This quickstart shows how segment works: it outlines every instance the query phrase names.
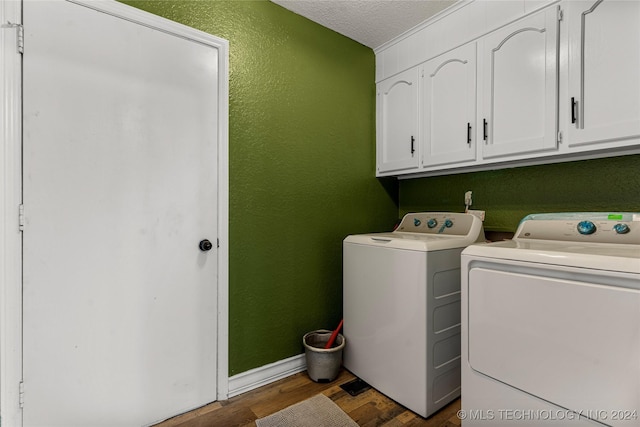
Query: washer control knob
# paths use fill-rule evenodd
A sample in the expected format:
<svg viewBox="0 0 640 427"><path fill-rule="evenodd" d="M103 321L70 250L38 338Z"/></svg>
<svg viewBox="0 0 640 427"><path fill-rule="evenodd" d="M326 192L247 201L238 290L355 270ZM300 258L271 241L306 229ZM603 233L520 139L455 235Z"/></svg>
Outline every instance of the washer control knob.
<svg viewBox="0 0 640 427"><path fill-rule="evenodd" d="M590 221L582 221L578 223L577 228L578 232L583 235L588 235L592 234L596 231L596 227L594 223Z"/></svg>
<svg viewBox="0 0 640 427"><path fill-rule="evenodd" d="M432 228L436 227L438 223L436 219L432 218L428 220L427 224L428 228Z"/></svg>
<svg viewBox="0 0 640 427"><path fill-rule="evenodd" d="M420 219L416 218L414 218L414 226L416 226L417 227L421 225L421 223Z"/></svg>
<svg viewBox="0 0 640 427"><path fill-rule="evenodd" d="M617 223L619 224L614 225L613 230L618 234L625 234L629 232L630 230L629 226L627 224L621 223Z"/></svg>
<svg viewBox="0 0 640 427"><path fill-rule="evenodd" d="M453 225L453 221L449 219L447 219L444 224L446 226L444 227L451 228Z"/></svg>

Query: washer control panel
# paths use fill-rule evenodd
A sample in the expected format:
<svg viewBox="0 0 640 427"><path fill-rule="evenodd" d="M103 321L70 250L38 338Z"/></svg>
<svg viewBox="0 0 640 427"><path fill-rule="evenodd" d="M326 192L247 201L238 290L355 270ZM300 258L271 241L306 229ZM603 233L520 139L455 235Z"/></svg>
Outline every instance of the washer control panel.
<svg viewBox="0 0 640 427"><path fill-rule="evenodd" d="M535 214L525 217L521 222L513 239L530 240L543 240L566 241L623 244L640 244L640 213L610 213L598 212L596 213L570 213L548 214Z"/></svg>
<svg viewBox="0 0 640 427"><path fill-rule="evenodd" d="M410 213L404 216L401 222L394 232L434 234L435 235L452 235L465 236L474 230L474 224L477 226L476 222L481 220L470 214L464 213L425 212L421 213Z"/></svg>

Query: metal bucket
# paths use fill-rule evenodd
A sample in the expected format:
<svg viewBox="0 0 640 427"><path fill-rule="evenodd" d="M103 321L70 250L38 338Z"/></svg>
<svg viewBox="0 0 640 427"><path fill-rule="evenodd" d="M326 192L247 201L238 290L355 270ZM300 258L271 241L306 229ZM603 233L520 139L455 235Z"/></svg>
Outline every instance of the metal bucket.
<svg viewBox="0 0 640 427"><path fill-rule="evenodd" d="M323 349L330 337L333 331L323 330L317 330L305 334L303 338L303 343L305 347L305 356L308 374L311 379L316 382L328 382L332 381L338 376L342 362L342 355L346 342L344 335L337 334L333 348Z"/></svg>

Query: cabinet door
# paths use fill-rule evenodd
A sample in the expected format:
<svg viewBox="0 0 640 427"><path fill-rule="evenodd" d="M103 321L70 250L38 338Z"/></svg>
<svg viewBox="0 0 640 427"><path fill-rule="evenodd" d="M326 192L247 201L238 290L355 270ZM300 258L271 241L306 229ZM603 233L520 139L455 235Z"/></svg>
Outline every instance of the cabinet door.
<svg viewBox="0 0 640 427"><path fill-rule="evenodd" d="M418 104L418 71L416 67L380 82L377 87L377 147L378 173L393 171L399 171L417 168L419 156L419 144L417 132Z"/></svg>
<svg viewBox="0 0 640 427"><path fill-rule="evenodd" d="M483 61L482 72L483 97L478 136L483 139L482 150L483 157L487 158L556 149L557 145L558 63L558 28L557 7L552 7L546 10L498 30L484 38L480 52Z"/></svg>
<svg viewBox="0 0 640 427"><path fill-rule="evenodd" d="M476 149L474 133L475 129L476 101L476 43L471 43L429 61L423 66L421 74L422 83L421 88L422 97L421 132L423 139L423 163L426 166L455 163L476 160Z"/></svg>
<svg viewBox="0 0 640 427"><path fill-rule="evenodd" d="M569 145L580 145L609 140L620 140L640 137L640 1L591 0L568 2L567 9L569 32L569 92L568 109L571 123L568 127Z"/></svg>

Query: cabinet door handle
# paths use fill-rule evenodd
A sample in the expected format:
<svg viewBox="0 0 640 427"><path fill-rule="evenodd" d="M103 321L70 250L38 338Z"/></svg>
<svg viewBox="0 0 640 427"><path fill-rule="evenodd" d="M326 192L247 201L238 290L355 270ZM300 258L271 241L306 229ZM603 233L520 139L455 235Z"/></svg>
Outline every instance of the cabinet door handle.
<svg viewBox="0 0 640 427"><path fill-rule="evenodd" d="M486 143L488 139L488 131L487 133L488 127L488 123L486 119L483 119L483 139Z"/></svg>
<svg viewBox="0 0 640 427"><path fill-rule="evenodd" d="M468 121L467 126L467 144L470 145L471 145L471 125Z"/></svg>
<svg viewBox="0 0 640 427"><path fill-rule="evenodd" d="M411 136L411 153L412 157L415 151L415 147L414 146L415 140L414 136Z"/></svg>
<svg viewBox="0 0 640 427"><path fill-rule="evenodd" d="M574 124L576 123L577 119L577 110L576 112L577 103L574 96L571 99L571 123Z"/></svg>

